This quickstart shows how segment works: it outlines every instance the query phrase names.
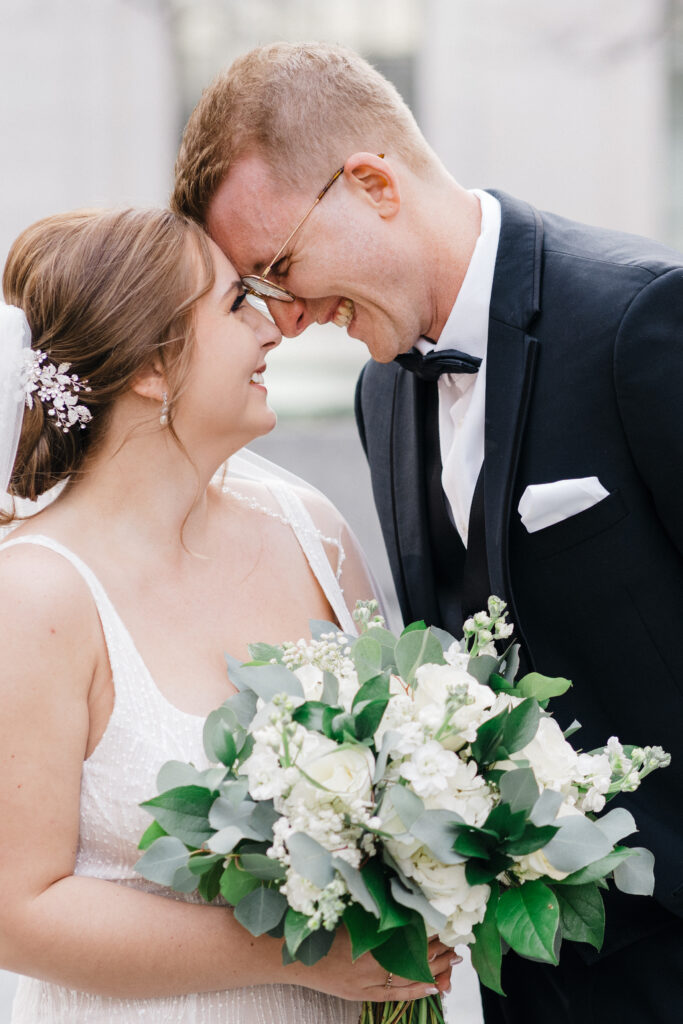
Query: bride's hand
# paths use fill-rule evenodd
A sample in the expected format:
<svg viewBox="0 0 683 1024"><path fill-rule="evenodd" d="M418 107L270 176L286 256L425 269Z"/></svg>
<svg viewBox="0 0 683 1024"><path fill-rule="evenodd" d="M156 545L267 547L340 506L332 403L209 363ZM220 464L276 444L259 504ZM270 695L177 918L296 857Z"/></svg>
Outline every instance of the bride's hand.
<svg viewBox="0 0 683 1024"><path fill-rule="evenodd" d="M436 938L430 940L428 955L430 965L435 981L431 984L417 982L395 975L391 977L387 986L388 972L375 960L369 951L353 962L351 958L351 943L346 929L340 926L330 951L324 958L311 967L306 968L299 964L289 966L284 969L283 980L313 988L348 1000L371 1001L376 1002L414 1000L438 992L442 993L450 989L450 977L453 966L463 959ZM296 971L296 980L292 976L292 971Z"/></svg>

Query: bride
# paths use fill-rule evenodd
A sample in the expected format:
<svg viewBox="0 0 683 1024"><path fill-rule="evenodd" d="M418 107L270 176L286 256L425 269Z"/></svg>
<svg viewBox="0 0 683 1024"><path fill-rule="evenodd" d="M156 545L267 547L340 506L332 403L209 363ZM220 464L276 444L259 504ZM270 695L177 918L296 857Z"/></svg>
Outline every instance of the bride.
<svg viewBox="0 0 683 1024"><path fill-rule="evenodd" d="M0 966L23 975L13 1009L13 1024L99 1024L139 1020L172 1024L312 1024L357 1021L359 999L420 998L429 987L388 976L368 953L352 964L349 943L342 929L329 955L313 967L281 965L281 940L244 932L225 906L204 906L145 882L135 874L136 844L150 819L137 805L154 794L157 769L170 758L206 766L201 737L204 717L234 691L225 673L224 651L246 660L249 641L279 642L307 635L309 618L332 619L351 631L350 606L372 595L363 561L338 513L318 493L296 485L255 459L232 455L276 424L262 379L268 353L281 342L278 329L245 301L244 288L230 263L196 226L167 211L129 211L85 211L51 217L30 227L15 241L4 272L5 306L0 306L0 450L8 456L0 486L16 498L35 499L60 483L60 494L26 521L10 506L1 519L12 530L0 548L0 751L3 814L0 819ZM447 988L454 953L435 940L429 949L438 988ZM230 470L216 473L230 457Z"/></svg>

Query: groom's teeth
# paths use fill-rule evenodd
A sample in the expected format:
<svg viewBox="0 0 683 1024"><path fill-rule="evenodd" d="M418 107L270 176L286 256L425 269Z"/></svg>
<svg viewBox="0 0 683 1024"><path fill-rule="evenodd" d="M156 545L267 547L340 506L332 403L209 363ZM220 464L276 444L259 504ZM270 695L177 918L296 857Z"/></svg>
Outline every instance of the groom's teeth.
<svg viewBox="0 0 683 1024"><path fill-rule="evenodd" d="M340 327L347 327L351 322L353 318L355 310L352 300L344 298L339 303L332 320L334 324Z"/></svg>
<svg viewBox="0 0 683 1024"><path fill-rule="evenodd" d="M250 378L250 382L262 385L264 384L264 378L262 373L258 372L254 372Z"/></svg>

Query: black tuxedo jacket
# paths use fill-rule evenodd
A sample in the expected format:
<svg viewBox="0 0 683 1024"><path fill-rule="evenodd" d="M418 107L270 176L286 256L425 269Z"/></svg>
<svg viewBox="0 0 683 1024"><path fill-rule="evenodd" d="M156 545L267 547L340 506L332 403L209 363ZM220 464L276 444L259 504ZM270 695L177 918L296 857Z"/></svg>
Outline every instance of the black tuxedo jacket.
<svg viewBox="0 0 683 1024"><path fill-rule="evenodd" d="M627 800L640 828L635 844L648 846L656 855L656 897L666 908L683 917L683 434L683 257L651 241L571 222L495 192L502 205L501 233L492 293L488 341L485 430L485 506L487 554L492 591L507 600L528 667L573 679L573 688L555 703L555 715L565 728L575 717L583 726L573 741L589 751L616 734L623 742L660 745L672 753L672 766L654 774ZM404 620L421 619L455 629L459 624L439 623L434 601L434 558L427 525L421 381L395 363L370 363L363 369L356 396L357 421L371 471L374 493ZM610 494L590 509L532 534L522 525L517 507L527 485L596 475ZM452 586L459 590L462 582L454 572ZM652 902L630 898L630 906Z"/></svg>

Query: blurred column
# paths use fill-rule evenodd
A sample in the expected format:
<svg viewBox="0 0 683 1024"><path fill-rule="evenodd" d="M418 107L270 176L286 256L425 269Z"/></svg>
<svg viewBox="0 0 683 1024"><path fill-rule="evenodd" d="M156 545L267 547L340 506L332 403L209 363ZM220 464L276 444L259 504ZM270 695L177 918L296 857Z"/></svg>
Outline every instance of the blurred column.
<svg viewBox="0 0 683 1024"><path fill-rule="evenodd" d="M155 0L0 0L0 260L3 264L10 242L24 226L41 216L78 206L97 205L161 205L167 202L178 138L177 96L173 52L163 3Z"/></svg>
<svg viewBox="0 0 683 1024"><path fill-rule="evenodd" d="M417 78L418 112L425 134L454 176L466 186L501 187L540 206L579 220L666 238L668 134L668 97L667 0L575 0L569 5L542 0L425 0L423 42Z"/></svg>

